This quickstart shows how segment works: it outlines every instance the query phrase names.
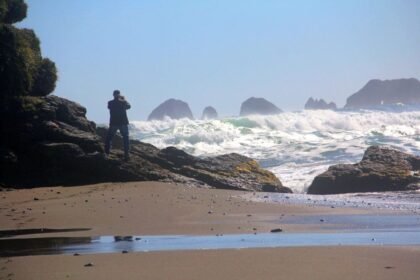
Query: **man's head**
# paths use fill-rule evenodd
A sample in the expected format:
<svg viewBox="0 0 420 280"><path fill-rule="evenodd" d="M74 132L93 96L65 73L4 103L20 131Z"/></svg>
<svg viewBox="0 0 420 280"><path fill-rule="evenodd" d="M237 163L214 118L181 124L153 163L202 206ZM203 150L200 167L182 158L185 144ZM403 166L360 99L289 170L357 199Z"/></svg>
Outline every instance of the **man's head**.
<svg viewBox="0 0 420 280"><path fill-rule="evenodd" d="M114 90L113 93L114 98L118 98L121 94L119 90Z"/></svg>

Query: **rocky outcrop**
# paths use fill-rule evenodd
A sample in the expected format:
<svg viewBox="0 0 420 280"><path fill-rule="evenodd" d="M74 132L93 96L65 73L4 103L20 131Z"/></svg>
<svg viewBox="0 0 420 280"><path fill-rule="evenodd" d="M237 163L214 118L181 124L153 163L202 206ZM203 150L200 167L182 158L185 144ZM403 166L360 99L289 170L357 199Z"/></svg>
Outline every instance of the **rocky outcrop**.
<svg viewBox="0 0 420 280"><path fill-rule="evenodd" d="M336 110L337 108L336 104L333 102L327 103L325 100L321 99L313 99L312 97L310 98L309 98L304 107L305 110Z"/></svg>
<svg viewBox="0 0 420 280"><path fill-rule="evenodd" d="M402 103L407 105L420 104L420 81L416 79L412 78L411 79L379 80L375 79L370 81L360 90L349 97L344 108L362 108L374 106L388 105Z"/></svg>
<svg viewBox="0 0 420 280"><path fill-rule="evenodd" d="M6 136L1 139L0 146L3 153L7 154L0 163L2 171L0 178L1 184L17 187L27 187L62 184L67 185L82 183L95 183L98 178L105 179L110 173L115 173L110 165L101 166L103 162L103 148L101 139L95 132L95 124L85 118L86 109L78 104L55 96L39 97L28 97L15 98L9 102L5 109L1 111L1 118L4 123L1 130L7 130ZM108 179L113 178L109 175Z"/></svg>
<svg viewBox="0 0 420 280"><path fill-rule="evenodd" d="M366 151L361 162L354 164L341 164L332 166L325 172L315 178L308 190L308 194L331 194L361 192L375 192L412 190L420 188L420 157L407 154L387 147L371 146Z"/></svg>
<svg viewBox="0 0 420 280"><path fill-rule="evenodd" d="M277 114L282 112L283 111L270 102L263 98L258 98L252 97L244 101L241 105L240 112L240 116L254 115L270 115Z"/></svg>
<svg viewBox="0 0 420 280"><path fill-rule="evenodd" d="M174 147L170 147L160 150L150 144L146 144L135 140L131 140L130 162L135 163L139 161L143 161L143 166L152 165L155 172L164 173L177 176L177 182L180 182L194 185L225 189L245 190L279 192L292 192L289 188L284 187L276 176L267 170L261 169L256 161L250 158L236 154L228 154L215 157L203 158L194 157ZM114 147L118 149L117 155L122 158L122 151L123 145L121 137L117 136L113 144ZM106 134L106 128L98 128L98 134L104 138ZM170 181L174 179L170 178L165 181Z"/></svg>
<svg viewBox="0 0 420 280"><path fill-rule="evenodd" d="M2 126L1 132L4 137L0 138L0 185L15 187L32 187L54 185L76 185L114 181L135 181L154 180L168 182L176 182L195 186L242 190L289 192L271 172L261 169L253 159L234 154L202 159L198 158L172 147L161 150L153 146L131 139L131 159L127 162L123 161L122 140L118 135L114 140L112 153L107 158L104 154L103 140L107 132L105 128L96 128L95 124L85 119L86 109L74 102L55 96L45 97L17 97L0 111Z"/></svg>
<svg viewBox="0 0 420 280"><path fill-rule="evenodd" d="M283 186L278 179L271 172L261 169L256 161L247 157L236 154L228 154L210 158L199 159L191 156L184 152L173 147L169 147L160 151L159 155L163 160L162 164L167 164L172 171L188 177L190 177L216 188L244 190L251 190L271 192L291 192L291 190Z"/></svg>
<svg viewBox="0 0 420 280"><path fill-rule="evenodd" d="M173 99L169 99L164 102L154 109L148 117L148 120L164 120L166 116L172 119L180 119L184 118L193 119L193 115L187 103L180 100Z"/></svg>
<svg viewBox="0 0 420 280"><path fill-rule="evenodd" d="M218 118L218 114L216 110L213 107L209 106L203 110L202 117L203 120L207 120L216 119Z"/></svg>

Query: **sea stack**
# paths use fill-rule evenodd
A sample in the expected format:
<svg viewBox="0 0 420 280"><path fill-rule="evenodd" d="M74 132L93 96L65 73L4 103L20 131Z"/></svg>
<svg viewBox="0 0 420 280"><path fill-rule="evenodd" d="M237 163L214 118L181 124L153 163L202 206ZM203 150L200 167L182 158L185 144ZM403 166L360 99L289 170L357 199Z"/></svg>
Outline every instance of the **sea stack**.
<svg viewBox="0 0 420 280"><path fill-rule="evenodd" d="M240 112L240 116L255 115L269 115L278 114L282 112L282 110L277 107L277 106L263 98L258 98L252 97L244 101L241 105Z"/></svg>
<svg viewBox="0 0 420 280"><path fill-rule="evenodd" d="M336 110L337 108L336 104L333 102L327 103L325 100L321 99L315 99L311 97L312 98L309 98L304 107L305 110Z"/></svg>
<svg viewBox="0 0 420 280"><path fill-rule="evenodd" d="M205 120L217 119L218 118L218 114L214 107L208 106L203 110L202 117L202 119Z"/></svg>
<svg viewBox="0 0 420 280"><path fill-rule="evenodd" d="M400 103L408 105L420 104L420 81L414 78L409 79L379 80L377 79L371 80L360 90L349 97L345 106L345 108L362 108L374 106L389 105Z"/></svg>
<svg viewBox="0 0 420 280"><path fill-rule="evenodd" d="M172 99L168 99L157 107L152 111L148 118L149 122L151 120L164 120L166 116L172 119L180 119L184 118L193 119L193 116L189 106L186 102L180 100Z"/></svg>

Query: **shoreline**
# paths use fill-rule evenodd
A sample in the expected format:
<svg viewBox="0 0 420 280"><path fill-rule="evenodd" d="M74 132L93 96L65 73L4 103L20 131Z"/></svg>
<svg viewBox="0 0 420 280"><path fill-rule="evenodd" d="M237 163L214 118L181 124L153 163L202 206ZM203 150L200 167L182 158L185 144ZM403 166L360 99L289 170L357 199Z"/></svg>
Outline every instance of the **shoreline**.
<svg viewBox="0 0 420 280"><path fill-rule="evenodd" d="M45 228L63 228L92 228L89 235L167 235L190 234L199 235L254 233L256 228L258 232L268 232L272 229L281 226L286 232L296 232L322 230L326 223L308 224L304 225L294 224L282 224L282 220L286 217L305 215L372 214L381 213L375 209L364 209L310 205L271 203L267 201L256 202L242 197L252 194L250 192L210 189L203 189L181 185L155 182L134 182L130 183L109 183L72 187L51 187L19 190L1 193L0 202L0 210L2 229ZM79 236L79 232L72 232L70 236ZM58 236L68 235L68 233L59 233Z"/></svg>
<svg viewBox="0 0 420 280"><path fill-rule="evenodd" d="M333 217L362 229L365 225L362 218L367 218L369 223L379 228L388 225L379 219L376 224L368 217L382 217L391 224L396 222L388 217L419 216L409 211L325 206L249 200L247 196L255 196L250 192L209 189L202 189L180 185L155 182L133 182L129 183L109 183L72 187L51 187L0 192L0 218L1 230L45 228L67 229L76 228L91 228L86 231L40 233L16 236L12 238L76 237L114 235L127 236L162 235L215 236L219 234L254 234L269 233L272 229L281 228L285 234L346 232L345 228L334 221ZM420 271L417 264L420 257L420 246L336 246L316 247L306 246L293 248L231 249L220 249L216 250L141 252L94 254L76 256L68 255L48 255L0 258L0 278L17 280L22 279L91 279L95 277L102 279L161 279L269 279L281 275L288 279L337 279L338 275L345 280L353 273L362 273L368 279L395 279L395 272L402 276L398 279L416 279ZM342 217L351 217L362 223L358 224L351 220L342 220ZM414 220L408 220L408 224L420 225ZM93 263L93 267L84 267L88 263ZM256 193L263 196L268 194Z"/></svg>

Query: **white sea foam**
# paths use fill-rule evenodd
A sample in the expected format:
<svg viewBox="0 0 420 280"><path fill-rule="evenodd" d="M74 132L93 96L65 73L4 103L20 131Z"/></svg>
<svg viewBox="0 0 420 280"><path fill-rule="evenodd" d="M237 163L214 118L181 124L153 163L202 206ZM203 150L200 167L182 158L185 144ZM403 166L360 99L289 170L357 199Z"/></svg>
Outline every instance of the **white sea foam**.
<svg viewBox="0 0 420 280"><path fill-rule="evenodd" d="M132 121L131 132L132 137L152 144L160 148L174 146L194 155L199 156L210 156L234 152L251 157L259 161L261 165L275 173L286 186L290 187L296 192L304 192L315 176L324 171L331 165L339 163L352 163L360 160L365 149L370 145L379 144L391 145L399 149L415 154L420 154L420 111L401 112L367 111L300 111L267 116L234 117L217 120L174 120L168 119L164 121Z"/></svg>
<svg viewBox="0 0 420 280"><path fill-rule="evenodd" d="M350 193L346 194L324 195L293 194L275 193L246 193L239 196L247 200L261 202L266 202L282 204L300 204L317 206L338 207L364 208L394 210L401 210L407 212L411 212L416 214L420 213L420 191L411 191L407 192L394 192L372 193L358 193L354 194Z"/></svg>

